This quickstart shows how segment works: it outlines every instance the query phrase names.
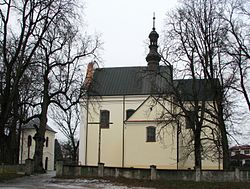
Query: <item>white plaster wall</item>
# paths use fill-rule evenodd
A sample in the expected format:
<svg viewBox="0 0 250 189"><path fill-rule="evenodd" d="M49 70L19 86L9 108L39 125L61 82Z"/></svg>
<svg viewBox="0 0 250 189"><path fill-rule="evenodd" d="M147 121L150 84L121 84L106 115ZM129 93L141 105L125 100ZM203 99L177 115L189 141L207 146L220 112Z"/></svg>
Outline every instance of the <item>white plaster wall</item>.
<svg viewBox="0 0 250 189"><path fill-rule="evenodd" d="M155 164L158 168L177 169L177 149L176 126L170 125L161 130L161 125L157 121L162 112L167 111L163 109L166 108L171 112L173 108L168 103L161 105L159 104L155 105L153 98L149 99L145 102L144 102L149 96L131 96L133 95L124 97L120 96L112 97L106 97L90 99L88 109L88 124L83 125L84 119L81 123L81 129L84 128L80 135L80 143L84 144L83 140L86 140L86 148L80 147L79 162L85 162L85 152L86 154L86 165L98 165L98 155L99 143L100 141L100 162L105 163L106 166L121 167L148 167ZM180 160L178 167L180 169L194 168L194 157L192 152L188 158L182 158L187 150L184 146L183 143L189 140L190 135L187 129L183 128L183 133L186 134L184 139L179 138L180 142L179 150ZM109 129L99 129L100 110L106 110L110 111L110 120L111 124ZM157 142L146 142L146 126L157 126L157 131L162 130L157 136ZM203 161L203 168L208 169L219 169L218 161L212 161L205 159ZM136 109L140 107L136 114L132 115L127 122L124 123L127 109ZM101 133L101 140L99 141L99 130ZM124 128L124 144L123 141L123 126ZM220 168L222 168L222 162L221 160ZM85 136L84 131L88 134ZM125 98L125 103L122 102Z"/></svg>
<svg viewBox="0 0 250 189"><path fill-rule="evenodd" d="M20 140L20 149L19 162L22 164L24 164L26 159L31 158L32 160L35 150L35 141L33 140L33 136L34 136L36 132L35 129L24 129L23 131L22 129ZM28 145L27 147L28 141L28 137L30 134L32 138L32 142L30 148L30 157L28 157Z"/></svg>
<svg viewBox="0 0 250 189"><path fill-rule="evenodd" d="M131 124L127 124L125 138L126 138L125 145L125 167L131 167L148 168L152 165L156 165L159 169L177 169L177 155L175 131L172 127L167 126L162 128L162 125L158 125L155 123L136 123ZM156 142L146 142L146 126L155 126L157 135L156 136Z"/></svg>
<svg viewBox="0 0 250 189"><path fill-rule="evenodd" d="M54 170L54 151L55 137L55 133L47 130L45 133L45 138L48 137L49 139L48 147L44 146L43 162L43 165L45 165L45 158L48 157L48 170Z"/></svg>
<svg viewBox="0 0 250 189"><path fill-rule="evenodd" d="M218 138L215 134L215 138L213 138L212 133L212 129L214 133L220 133L216 127L216 126L205 120L204 119L203 125L206 126L210 126L202 128L202 132L201 136L202 140L201 143L203 147L202 147L205 152L205 156L202 157L202 169L223 169L223 162L222 157L219 157L218 152L217 146L215 144L212 139L216 139ZM193 169L195 160L194 153L194 142L193 140L190 142L191 137L193 138L193 133L191 129L186 129L185 120L184 116L180 119L181 129L181 133L179 137L180 145L179 144L180 154L180 159L179 168L182 169ZM211 106L211 104L207 103L206 106L208 109L209 107L211 111L213 110ZM206 119L212 119L209 114L205 114ZM191 104L186 104L187 108Z"/></svg>
<svg viewBox="0 0 250 189"><path fill-rule="evenodd" d="M32 137L32 144L30 147L30 156L29 158L33 159L34 154L35 150L35 141L33 138L36 132L35 129L23 129L21 134L20 143L20 148L19 163L24 164L26 159L28 159L28 145L27 147L28 140L28 136L31 135ZM50 131L46 130L45 135L45 140L47 136L49 138L48 143L48 147L45 146L45 142L44 144L43 155L43 166L45 166L45 160L47 156L48 158L48 170L54 170L54 149L55 137L55 133Z"/></svg>
<svg viewBox="0 0 250 189"><path fill-rule="evenodd" d="M177 169L177 147L176 141L177 141L175 128L171 125L167 125L159 124L160 119L159 116L166 114L166 109L171 112L171 107L169 103L166 103L164 107L160 104L156 103L155 99L150 97L141 106L137 113L128 120L132 121L126 124L125 135L125 167L136 167L147 168L151 165L155 165L161 169ZM147 142L146 139L147 136L146 129L147 126L152 126L156 127L156 142ZM141 120L141 123L136 121Z"/></svg>
<svg viewBox="0 0 250 189"><path fill-rule="evenodd" d="M104 163L108 166L115 166L119 167L123 166L123 137L122 139L123 133L123 118L126 119L126 109L135 109L144 101L145 97L130 96L132 97L124 97L125 101L125 104L123 104L123 97L104 97L100 99L94 99L90 100L89 105L88 123L87 130L88 134L87 138L87 165L97 165L98 163L99 134L99 130L101 133L101 137L100 144L101 142L100 158L100 162ZM106 110L110 111L110 120L111 124L109 129L99 129L100 110ZM80 140L84 140L86 139L81 132L81 136ZM80 153L84 155L83 149L80 149ZM84 128L83 123L81 123L81 127ZM82 158L82 155L78 156ZM81 162L84 159L80 159ZM122 114L124 110L124 115Z"/></svg>
<svg viewBox="0 0 250 189"><path fill-rule="evenodd" d="M146 127L153 124L144 123L134 124L132 123L124 124L124 138L125 136L124 145L122 140L123 130L123 118L126 119L126 109L137 109L147 98L147 96L139 97L135 96L125 97L125 102L123 105L123 97L118 97L110 98L106 97L98 100L98 103L90 103L89 112L87 148L87 165L97 165L98 161L99 135L99 110L110 110L110 120L111 124L109 129L100 129L101 133L101 139L100 162L104 163L108 166L115 166L119 167L123 166L123 161L125 167L149 167L152 163L162 168L176 168L176 148L172 147L176 145L176 140L172 136L173 132L172 127L161 131L161 137L159 134L157 142L153 143L146 142ZM142 120L146 118L149 120L156 120L156 115L159 115L159 111L164 109L159 105L156 106L150 101L144 103L137 113L132 116L129 120ZM139 148L142 152L137 156ZM171 135L171 137L167 136L162 135ZM80 140L84 140L82 136ZM149 109L152 105L152 110ZM124 153L123 150L123 144L124 146ZM123 108L124 110L124 116L123 113ZM123 152L124 154L124 160L123 157ZM80 149L80 153L82 153Z"/></svg>
<svg viewBox="0 0 250 189"><path fill-rule="evenodd" d="M81 112L80 117L80 133L79 150L79 164L82 165L86 165L86 152L87 148L86 144L87 130L87 116L88 112L86 106L86 101L83 101L81 102L80 103Z"/></svg>

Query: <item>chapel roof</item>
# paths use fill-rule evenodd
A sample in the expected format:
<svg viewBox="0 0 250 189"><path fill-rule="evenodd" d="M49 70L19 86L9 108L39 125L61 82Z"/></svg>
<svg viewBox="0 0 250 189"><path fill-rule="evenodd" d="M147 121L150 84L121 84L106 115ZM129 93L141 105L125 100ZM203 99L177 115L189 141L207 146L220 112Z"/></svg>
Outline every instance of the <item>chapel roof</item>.
<svg viewBox="0 0 250 189"><path fill-rule="evenodd" d="M34 119L30 121L26 124L22 126L22 129L35 129L35 126L33 125L39 126L39 124L40 120L37 118L35 119ZM57 132L50 127L51 126L46 125L46 130L56 133Z"/></svg>

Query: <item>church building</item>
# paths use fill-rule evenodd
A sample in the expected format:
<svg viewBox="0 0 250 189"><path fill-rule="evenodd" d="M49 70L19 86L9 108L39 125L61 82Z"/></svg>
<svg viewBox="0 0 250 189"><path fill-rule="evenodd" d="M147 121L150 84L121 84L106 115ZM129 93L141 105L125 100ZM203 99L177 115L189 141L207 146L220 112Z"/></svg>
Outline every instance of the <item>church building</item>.
<svg viewBox="0 0 250 189"><path fill-rule="evenodd" d="M173 98L170 85L178 84L183 92L190 90L191 84L190 79L184 80L174 80L172 73L172 66L160 65L161 57L157 50L158 46L157 41L159 37L154 25L149 37L150 41L149 48L149 52L146 57L145 66L122 67L98 68L94 63L90 63L87 70L85 82L86 96L81 103L81 118L80 135L79 164L84 165L95 166L99 163L103 163L107 166L114 167L121 167L148 168L153 164L159 169L194 169L194 156L191 151L188 156L186 149L183 144L186 139L180 138L180 129L174 124L169 124L170 115L174 110L172 102ZM220 158L215 158L215 160L204 159L202 161L202 168L207 169L219 169L223 166ZM188 130L185 119L179 121L184 123L184 133ZM160 100L162 95L167 95L168 100ZM198 82L202 85L202 79Z"/></svg>
<svg viewBox="0 0 250 189"><path fill-rule="evenodd" d="M19 162L20 164L24 164L26 159L33 159L33 158L35 151L35 140L32 138L35 136L36 132L36 127L38 127L40 123L40 119L36 119L32 120L22 127L21 131L20 142ZM54 170L54 153L55 135L56 133L50 126L46 125L45 137L45 141L43 151L43 168L46 170Z"/></svg>

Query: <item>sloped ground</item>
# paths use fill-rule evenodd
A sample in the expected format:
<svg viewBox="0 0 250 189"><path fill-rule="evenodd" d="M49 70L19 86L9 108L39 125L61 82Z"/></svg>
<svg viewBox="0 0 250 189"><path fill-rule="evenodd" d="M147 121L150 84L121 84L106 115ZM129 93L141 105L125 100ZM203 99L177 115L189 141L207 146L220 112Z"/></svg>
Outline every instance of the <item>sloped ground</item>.
<svg viewBox="0 0 250 189"><path fill-rule="evenodd" d="M93 189L97 188L104 189L151 189L155 188L166 189L250 189L250 182L203 182L179 181L150 181L131 179L117 178L119 179L111 178L100 179L86 178L63 179L61 178L52 178L55 176L55 172L49 172L45 174L30 176L24 176L17 178L9 180L8 179L4 181L0 180L0 188L11 189L48 189L46 188L53 189Z"/></svg>
<svg viewBox="0 0 250 189"><path fill-rule="evenodd" d="M137 189L144 189L141 187L130 187L124 186L121 184L115 184L110 181L106 180L98 179L63 179L53 178L51 177L55 176L55 172L49 172L46 174L30 176L26 176L18 178L12 180L8 180L1 183L0 184L0 188L13 189L48 189L46 188L53 189L92 189L96 188L109 189L126 189L130 188Z"/></svg>
<svg viewBox="0 0 250 189"><path fill-rule="evenodd" d="M23 174L8 173L0 173L0 183L5 182L5 181L13 179L18 178L23 176Z"/></svg>

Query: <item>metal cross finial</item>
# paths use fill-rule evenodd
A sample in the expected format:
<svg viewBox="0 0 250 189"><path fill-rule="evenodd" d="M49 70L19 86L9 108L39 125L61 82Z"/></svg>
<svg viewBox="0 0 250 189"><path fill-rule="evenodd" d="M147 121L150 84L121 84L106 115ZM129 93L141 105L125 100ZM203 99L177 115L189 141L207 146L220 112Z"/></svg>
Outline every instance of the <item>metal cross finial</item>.
<svg viewBox="0 0 250 189"><path fill-rule="evenodd" d="M155 30L155 11L153 14L153 30Z"/></svg>

